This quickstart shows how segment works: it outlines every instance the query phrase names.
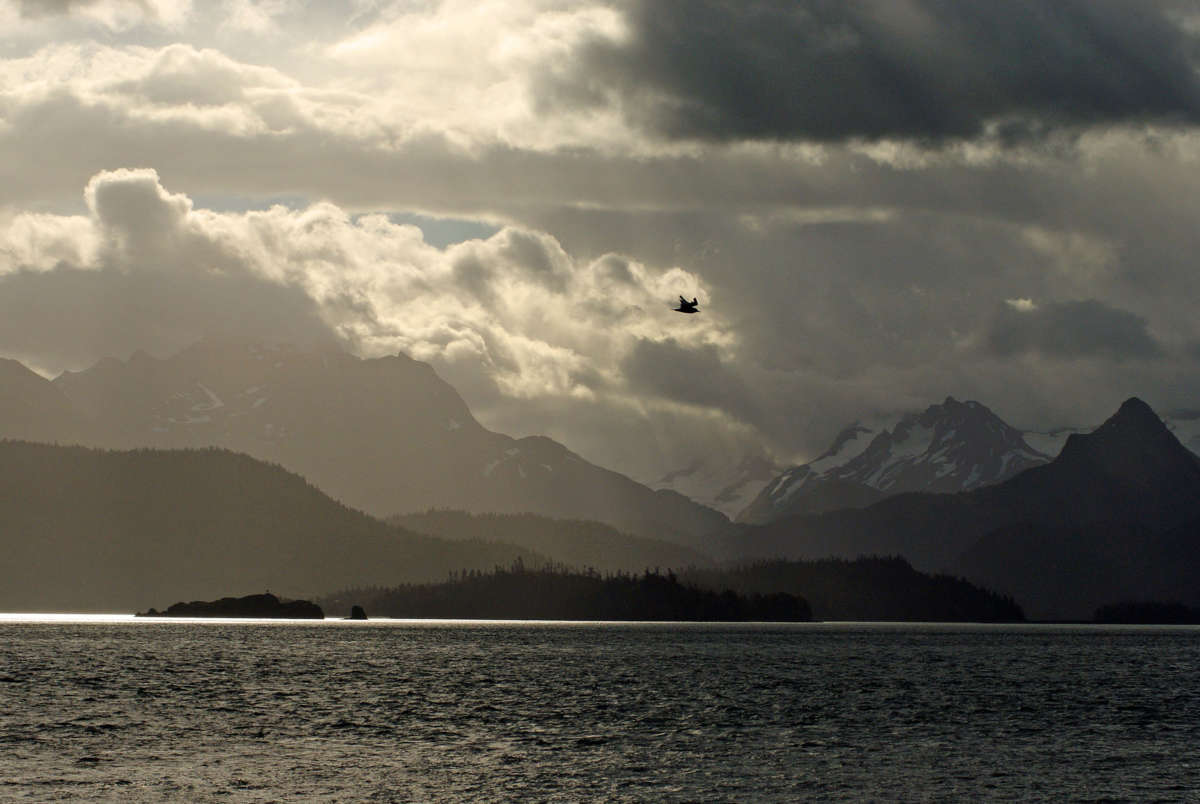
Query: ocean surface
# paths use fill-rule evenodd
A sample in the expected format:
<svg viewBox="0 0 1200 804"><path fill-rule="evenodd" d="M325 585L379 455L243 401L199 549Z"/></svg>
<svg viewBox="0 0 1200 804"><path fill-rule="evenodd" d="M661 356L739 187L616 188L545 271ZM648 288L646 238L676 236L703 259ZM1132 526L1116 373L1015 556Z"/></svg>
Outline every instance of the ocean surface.
<svg viewBox="0 0 1200 804"><path fill-rule="evenodd" d="M1200 629L1044 626L555 624L376 621L296 623L134 620L128 617L0 615L0 800L241 801L319 800L374 801L544 800L699 801L1071 799L1200 800Z"/></svg>

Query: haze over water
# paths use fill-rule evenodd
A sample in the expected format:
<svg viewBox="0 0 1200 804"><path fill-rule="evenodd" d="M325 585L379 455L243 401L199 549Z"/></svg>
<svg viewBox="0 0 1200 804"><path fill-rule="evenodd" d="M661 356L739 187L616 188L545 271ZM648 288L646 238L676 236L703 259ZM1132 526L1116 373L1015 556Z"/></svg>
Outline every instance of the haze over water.
<svg viewBox="0 0 1200 804"><path fill-rule="evenodd" d="M0 622L0 798L261 801L285 799L460 800L490 799L583 800L1001 799L1190 799L1200 787L1200 681L1200 629L1045 626L564 624L415 622L324 623L136 622L129 618L57 618L10 616Z"/></svg>

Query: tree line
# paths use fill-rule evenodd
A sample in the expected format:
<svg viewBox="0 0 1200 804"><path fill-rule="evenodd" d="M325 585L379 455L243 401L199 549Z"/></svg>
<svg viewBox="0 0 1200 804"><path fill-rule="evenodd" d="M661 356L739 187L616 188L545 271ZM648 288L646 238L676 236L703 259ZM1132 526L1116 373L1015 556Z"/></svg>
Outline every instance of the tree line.
<svg viewBox="0 0 1200 804"><path fill-rule="evenodd" d="M732 590L712 590L681 582L674 572L648 569L642 573L610 572L602 574L594 569L576 570L553 564L530 569L519 559L506 567L497 566L491 571L465 570L438 584L406 584L388 588L376 587L341 591L321 601L326 611L348 611L353 604L362 605L370 615L403 618L600 620L633 621L805 621L811 619L811 608L801 596L781 592L740 594Z"/></svg>

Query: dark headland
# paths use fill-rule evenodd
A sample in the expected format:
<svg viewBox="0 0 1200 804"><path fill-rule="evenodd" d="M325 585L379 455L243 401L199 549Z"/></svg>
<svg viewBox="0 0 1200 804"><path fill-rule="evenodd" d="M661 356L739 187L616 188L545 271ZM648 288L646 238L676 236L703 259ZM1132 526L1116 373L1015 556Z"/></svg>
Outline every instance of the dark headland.
<svg viewBox="0 0 1200 804"><path fill-rule="evenodd" d="M301 600L282 601L273 594L266 593L237 598L227 597L214 601L196 601L175 603L162 612L152 608L145 612L139 612L136 616L163 617L261 618L280 619L324 619L324 612L319 606L309 601Z"/></svg>
<svg viewBox="0 0 1200 804"><path fill-rule="evenodd" d="M1093 621L1097 623L1130 625L1135 624L1164 625L1200 625L1200 608L1187 606L1177 601L1164 602L1156 601L1125 601L1100 607L1093 613Z"/></svg>

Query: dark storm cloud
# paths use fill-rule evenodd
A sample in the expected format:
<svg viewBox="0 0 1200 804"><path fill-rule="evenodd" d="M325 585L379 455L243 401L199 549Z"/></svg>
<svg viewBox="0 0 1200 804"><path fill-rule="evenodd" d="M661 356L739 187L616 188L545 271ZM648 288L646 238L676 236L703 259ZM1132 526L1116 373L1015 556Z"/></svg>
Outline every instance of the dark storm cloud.
<svg viewBox="0 0 1200 804"><path fill-rule="evenodd" d="M639 392L649 392L674 401L714 408L751 422L758 417L748 388L721 360L716 347L710 344L694 348L684 345L671 338L660 341L639 338L631 351L622 362L621 369L631 386Z"/></svg>
<svg viewBox="0 0 1200 804"><path fill-rule="evenodd" d="M1171 18L1176 6L1168 2L1129 3L1122 0L1011 0L802 0L629 0L625 8L631 35L625 40L597 39L565 70L544 79L543 104L589 107L615 101L634 124L667 137L709 140L764 139L837 141L849 138L908 138L937 141L978 136L991 123L1000 139L1024 139L1056 128L1143 120L1196 122L1200 117L1200 81L1195 70L1197 39Z"/></svg>
<svg viewBox="0 0 1200 804"><path fill-rule="evenodd" d="M1148 331L1146 319L1095 300L1050 303L1038 306L1020 303L1004 305L990 324L984 340L985 349L999 357L1032 352L1059 358L1102 357L1117 361L1163 356L1164 350Z"/></svg>

